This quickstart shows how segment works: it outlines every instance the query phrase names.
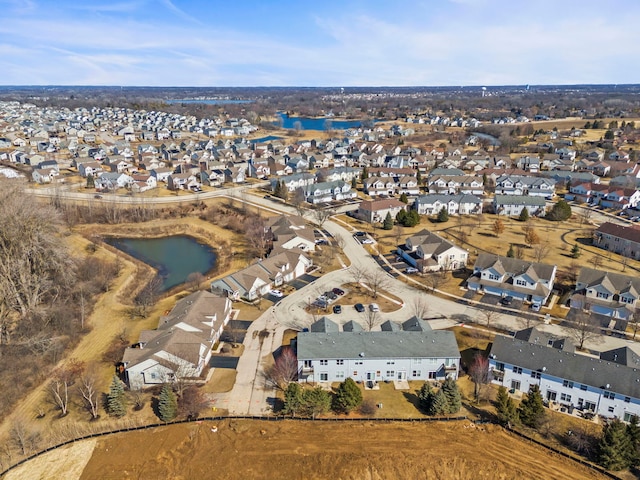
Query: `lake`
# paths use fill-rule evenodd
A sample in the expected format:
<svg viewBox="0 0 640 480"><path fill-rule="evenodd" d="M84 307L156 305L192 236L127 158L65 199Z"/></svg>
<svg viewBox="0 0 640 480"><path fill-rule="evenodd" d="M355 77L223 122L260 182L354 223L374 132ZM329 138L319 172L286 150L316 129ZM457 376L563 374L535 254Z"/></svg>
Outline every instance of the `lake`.
<svg viewBox="0 0 640 480"><path fill-rule="evenodd" d="M196 272L205 274L215 266L216 256L214 249L207 245L202 244L192 237L183 235L158 238L130 238L114 237L106 238L105 242L141 261L157 269L162 280L162 291L166 291L175 286L184 283L190 274Z"/></svg>
<svg viewBox="0 0 640 480"><path fill-rule="evenodd" d="M268 136L267 136L251 140L250 139L250 143L267 143L272 141L279 140L283 139L283 137L271 135L270 135Z"/></svg>
<svg viewBox="0 0 640 480"><path fill-rule="evenodd" d="M331 125L330 129L341 130L353 128L358 128L362 126L362 120L338 120L331 117L312 118L308 117L291 117L278 111L278 116L282 122L282 128L287 129L295 129L295 123L299 121L303 130L312 130L325 131L327 129L329 121Z"/></svg>
<svg viewBox="0 0 640 480"><path fill-rule="evenodd" d="M216 105L239 104L243 104L252 103L252 100L226 99L169 99L164 101L165 103L170 104L201 104Z"/></svg>

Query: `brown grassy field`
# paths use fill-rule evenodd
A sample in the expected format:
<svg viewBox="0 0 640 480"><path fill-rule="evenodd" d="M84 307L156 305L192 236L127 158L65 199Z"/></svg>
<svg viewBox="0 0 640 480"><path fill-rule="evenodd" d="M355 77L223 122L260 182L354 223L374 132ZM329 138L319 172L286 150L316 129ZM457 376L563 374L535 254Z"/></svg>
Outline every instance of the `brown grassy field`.
<svg viewBox="0 0 640 480"><path fill-rule="evenodd" d="M268 422L237 420L226 420L219 422L206 421L192 424L161 427L148 431L119 434L98 439L90 459L80 475L65 476L68 480L83 479L236 479L272 479L289 478L312 479L353 479L424 478L445 480L486 479L596 479L604 477L570 460L552 454L493 425L473 426L468 421L444 423L317 423L292 421ZM54 461L69 461L62 450L38 478L49 479L47 472L57 472ZM36 469L27 464L14 472L9 479L35 478L29 475L29 468Z"/></svg>

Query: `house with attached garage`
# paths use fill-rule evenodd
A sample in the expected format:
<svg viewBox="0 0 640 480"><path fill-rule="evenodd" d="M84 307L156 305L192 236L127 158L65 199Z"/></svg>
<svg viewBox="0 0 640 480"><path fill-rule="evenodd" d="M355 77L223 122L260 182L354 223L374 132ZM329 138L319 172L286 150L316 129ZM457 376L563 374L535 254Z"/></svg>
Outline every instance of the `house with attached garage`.
<svg viewBox="0 0 640 480"><path fill-rule="evenodd" d="M301 216L293 215L282 215L266 219L266 228L269 232L271 237L274 249L293 249L297 248L306 252L315 250L315 236L313 228L309 227Z"/></svg>
<svg viewBox="0 0 640 480"><path fill-rule="evenodd" d="M259 261L245 268L211 283L211 292L223 294L234 301L242 299L249 301L254 301L267 294L272 290L303 275L312 265L312 260L304 254L292 251L283 251Z"/></svg>
<svg viewBox="0 0 640 480"><path fill-rule="evenodd" d="M422 273L426 272L444 270L454 270L462 268L466 265L468 258L468 252L436 234L425 229L415 235L407 238L404 245L399 245L397 249L398 255L409 264L417 269Z"/></svg>
<svg viewBox="0 0 640 480"><path fill-rule="evenodd" d="M531 216L540 216L545 214L546 201L544 197L540 197L525 195L503 195L495 194L493 202L493 209L496 214L510 216L519 216L523 209L526 208Z"/></svg>
<svg viewBox="0 0 640 480"><path fill-rule="evenodd" d="M356 191L351 188L351 184L343 181L338 181L334 182L323 182L303 187L304 196L306 201L311 204L326 203L334 201L338 201L348 199L355 198L357 195Z"/></svg>
<svg viewBox="0 0 640 480"><path fill-rule="evenodd" d="M444 380L447 376L457 380L460 362L460 354L453 332L442 330L432 330L429 324L423 320L414 317L400 325L387 322L380 331L363 331L362 327L354 322L341 331L337 324L326 318L322 318L313 324L308 332L299 332L295 342L298 367L298 381L306 383L328 383L343 382L347 377L359 382Z"/></svg>
<svg viewBox="0 0 640 480"><path fill-rule="evenodd" d="M481 199L473 195L461 194L454 195L444 194L430 194L418 196L415 201L413 207L419 214L432 215L438 214L444 207L449 215L458 215L481 214L483 204Z"/></svg>
<svg viewBox="0 0 640 480"><path fill-rule="evenodd" d="M111 172L102 173L102 174L94 180L96 190L103 191L108 191L117 190L118 188L122 188L129 187L134 181L132 177L128 175L123 173Z"/></svg>
<svg viewBox="0 0 640 480"><path fill-rule="evenodd" d="M469 175L454 176L452 175L439 175L437 176L430 176L427 182L429 193L452 194L459 194L484 195L484 186L482 177Z"/></svg>
<svg viewBox="0 0 640 480"><path fill-rule="evenodd" d="M633 259L640 260L640 227L636 225L625 226L616 224L609 222L605 222L595 230L593 237L593 245L598 247Z"/></svg>
<svg viewBox="0 0 640 480"><path fill-rule="evenodd" d="M392 195L395 190L397 185L392 177L369 177L363 181L363 188L364 192L370 196L388 195Z"/></svg>
<svg viewBox="0 0 640 480"><path fill-rule="evenodd" d="M583 266L577 278L575 291L571 298L570 303L572 309L606 317L605 326L615 326L615 320L621 320L626 321L632 318L640 304L640 278L633 276L597 270Z"/></svg>
<svg viewBox="0 0 640 480"><path fill-rule="evenodd" d="M467 287L471 290L484 294L488 294L503 297L509 296L539 305L545 304L553 289L557 269L556 265L549 265L486 253L480 253L474 265L473 274L467 279Z"/></svg>
<svg viewBox="0 0 640 480"><path fill-rule="evenodd" d="M278 183L279 182L283 183L289 192L293 192L299 188L304 188L308 186L313 185L316 181L315 175L308 173L299 173L290 175L273 178L270 181L272 191L275 191L275 188Z"/></svg>
<svg viewBox="0 0 640 480"><path fill-rule="evenodd" d="M496 179L495 186L495 194L506 195L523 195L544 197L546 199L552 199L555 195L555 180L547 178L512 175L502 175Z"/></svg>
<svg viewBox="0 0 640 480"><path fill-rule="evenodd" d="M185 173L173 173L168 177L167 182L167 187L171 190L189 190L195 187L201 186L198 176L192 173L187 172Z"/></svg>
<svg viewBox="0 0 640 480"><path fill-rule="evenodd" d="M218 341L231 316L232 304L228 298L218 296L206 291L199 291L181 299L167 315L160 318L157 329L142 331L137 344L126 349L122 361L126 381L132 390L173 382L180 380L197 383L203 383L201 376L211 357L211 349Z"/></svg>
<svg viewBox="0 0 640 480"><path fill-rule="evenodd" d="M33 170L32 174L32 178L35 183L42 184L50 183L54 181L59 175L59 173L56 169L52 168L47 168L45 169L37 169Z"/></svg>
<svg viewBox="0 0 640 480"><path fill-rule="evenodd" d="M354 216L369 223L379 222L383 222L388 214L390 214L392 219L395 219L399 211L407 209L407 205L394 198L389 199L367 200L361 202Z"/></svg>
<svg viewBox="0 0 640 480"><path fill-rule="evenodd" d="M494 339L489 358L489 366L492 383L501 385L517 396L527 393L533 385L538 386L543 399L550 408L588 418L598 415L610 419L616 418L628 422L635 416L640 416L640 357L627 346L599 353L599 358L576 353L571 343L535 331L532 335L509 337L498 335Z"/></svg>

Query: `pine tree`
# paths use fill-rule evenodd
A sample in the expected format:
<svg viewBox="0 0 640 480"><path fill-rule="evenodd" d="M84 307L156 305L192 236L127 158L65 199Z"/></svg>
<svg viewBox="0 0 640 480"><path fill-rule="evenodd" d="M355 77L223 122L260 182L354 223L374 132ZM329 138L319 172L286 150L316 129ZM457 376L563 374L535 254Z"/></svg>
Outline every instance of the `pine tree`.
<svg viewBox="0 0 640 480"><path fill-rule="evenodd" d="M571 207L565 200L561 199L555 204L546 216L549 220L556 221L563 221L567 220L571 218L572 212Z"/></svg>
<svg viewBox="0 0 640 480"><path fill-rule="evenodd" d="M90 189L95 188L95 183L94 178L92 174L88 174L86 178L86 188Z"/></svg>
<svg viewBox="0 0 640 480"><path fill-rule="evenodd" d="M507 425L517 423L518 419L518 413L514 401L509 395L505 386L500 386L496 399L496 409L498 418L501 423Z"/></svg>
<svg viewBox="0 0 640 480"><path fill-rule="evenodd" d="M287 387L284 393L284 407L283 405L282 413L286 415L289 414L295 417L296 413L302 409L303 403L303 390L300 384L296 382L290 382Z"/></svg>
<svg viewBox="0 0 640 480"><path fill-rule="evenodd" d="M408 204L408 199L407 194L403 192L400 196L399 199L399 201L405 204Z"/></svg>
<svg viewBox="0 0 640 480"><path fill-rule="evenodd" d="M357 180L355 176L352 179L351 183L351 187L354 189L356 189L357 185Z"/></svg>
<svg viewBox="0 0 640 480"><path fill-rule="evenodd" d="M305 389L303 392L303 409L306 414L314 418L318 415L325 413L330 409L331 403L331 395L320 387L317 387L313 389Z"/></svg>
<svg viewBox="0 0 640 480"><path fill-rule="evenodd" d="M416 180L419 187L422 183L422 176L420 171L418 170L416 173Z"/></svg>
<svg viewBox="0 0 640 480"><path fill-rule="evenodd" d="M383 225L383 229L386 230L392 230L394 224L393 219L391 216L390 212L387 212L387 214L384 220Z"/></svg>
<svg viewBox="0 0 640 480"><path fill-rule="evenodd" d="M396 216L396 222L404 226L407 220L408 212L407 214L406 210L403 209L399 211Z"/></svg>
<svg viewBox="0 0 640 480"><path fill-rule="evenodd" d="M624 423L617 419L606 425L603 431L603 435L598 445L598 463L609 470L616 471L625 469L632 465L634 455L632 442Z"/></svg>
<svg viewBox="0 0 640 480"><path fill-rule="evenodd" d="M509 248L507 252L506 256L510 258L514 258L515 257L515 253L514 249L513 244L510 244Z"/></svg>
<svg viewBox="0 0 640 480"><path fill-rule="evenodd" d="M529 392L522 401L518 409L518 415L520 420L523 424L532 428L537 428L545 415L544 407L542 398L538 385L532 385Z"/></svg>
<svg viewBox="0 0 640 480"><path fill-rule="evenodd" d="M631 462L633 466L637 466L640 462L640 420L637 415L633 415L630 420L630 422L627 426L627 434L630 440L631 444L631 451L632 455Z"/></svg>
<svg viewBox="0 0 640 480"><path fill-rule="evenodd" d="M364 180L368 178L368 171L367 167L364 167L362 172L361 179Z"/></svg>
<svg viewBox="0 0 640 480"><path fill-rule="evenodd" d="M524 207L521 211L518 219L520 220L518 221L524 222L528 221L530 217L527 207Z"/></svg>
<svg viewBox="0 0 640 480"><path fill-rule="evenodd" d="M281 194L281 182L279 181L277 181L273 187L273 195L279 198Z"/></svg>
<svg viewBox="0 0 640 480"><path fill-rule="evenodd" d="M126 407L124 386L121 380L115 375L114 375L107 398L107 413L112 416L119 417L126 415Z"/></svg>
<svg viewBox="0 0 640 480"><path fill-rule="evenodd" d="M164 384L160 393L158 400L158 411L160 419L165 422L168 422L174 419L177 415L178 408L176 396L172 388L169 384Z"/></svg>
<svg viewBox="0 0 640 480"><path fill-rule="evenodd" d="M576 259L580 257L581 253L579 246L576 244L574 244L573 249L572 247L571 254L572 258Z"/></svg>
<svg viewBox="0 0 640 480"><path fill-rule="evenodd" d="M437 218L438 222L443 223L447 222L449 220L449 216L446 208L444 207L442 207L438 214Z"/></svg>
<svg viewBox="0 0 640 480"><path fill-rule="evenodd" d="M448 409L447 413L453 414L458 412L461 407L461 395L458 386L457 382L451 377L447 377L445 381L442 386L442 390L444 394L447 399Z"/></svg>
<svg viewBox="0 0 640 480"><path fill-rule="evenodd" d="M433 392L431 387L428 382L425 382L421 388L418 394L419 406L423 412L427 413L431 410L431 406L433 399Z"/></svg>
<svg viewBox="0 0 640 480"><path fill-rule="evenodd" d="M433 396L428 413L430 415L444 415L448 413L449 408L446 395L441 387Z"/></svg>
<svg viewBox="0 0 640 480"><path fill-rule="evenodd" d="M339 384L334 401L334 410L338 412L348 413L361 405L363 399L361 390L352 378L348 378Z"/></svg>

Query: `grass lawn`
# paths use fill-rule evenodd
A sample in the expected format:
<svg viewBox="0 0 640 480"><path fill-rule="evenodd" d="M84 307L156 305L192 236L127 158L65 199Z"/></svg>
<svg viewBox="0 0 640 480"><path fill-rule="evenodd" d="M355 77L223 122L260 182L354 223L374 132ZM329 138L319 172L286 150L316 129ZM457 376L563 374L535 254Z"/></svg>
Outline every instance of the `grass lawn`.
<svg viewBox="0 0 640 480"><path fill-rule="evenodd" d="M236 377L236 369L216 368L209 382L206 383L203 387L203 392L208 393L223 393L231 391L235 383Z"/></svg>
<svg viewBox="0 0 640 480"><path fill-rule="evenodd" d="M361 303L366 306L371 303L378 303L381 312L390 312L398 310L402 306L389 300L391 298L398 302L402 302L402 300L395 296L385 291L379 290L377 298L373 298L370 291L359 285L350 283L341 285L341 287L345 292L344 296L340 296L328 307L327 312L335 305L341 305L346 307L350 307L358 303Z"/></svg>
<svg viewBox="0 0 640 480"><path fill-rule="evenodd" d="M417 408L418 398L416 392L422 387L422 382L410 382L410 390L396 390L393 383L378 382L379 390L364 390L363 385L359 385L363 391L363 400L370 400L376 404L382 404L382 408L377 408L373 416L385 418L421 418L425 416Z"/></svg>

